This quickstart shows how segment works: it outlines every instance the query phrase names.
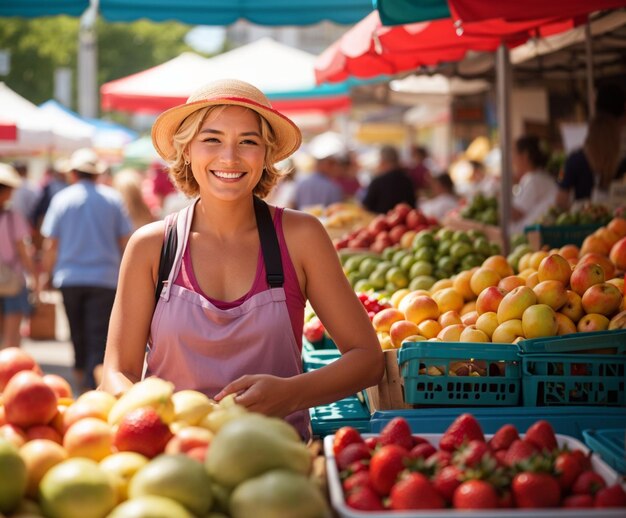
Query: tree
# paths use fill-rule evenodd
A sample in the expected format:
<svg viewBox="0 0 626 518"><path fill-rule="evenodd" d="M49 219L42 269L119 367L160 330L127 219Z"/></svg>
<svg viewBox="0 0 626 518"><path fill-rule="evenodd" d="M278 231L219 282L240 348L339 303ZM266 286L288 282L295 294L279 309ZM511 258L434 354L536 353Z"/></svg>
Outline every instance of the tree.
<svg viewBox="0 0 626 518"><path fill-rule="evenodd" d="M0 50L10 50L11 69L8 75L0 79L5 81L9 87L34 103L39 104L53 97L54 89L54 70L60 67L69 67L73 73L73 104L70 108L76 108L76 92L79 19L61 16L34 19L8 18L0 19ZM98 55L98 84L139 72L174 58L182 52L193 50L183 41L190 27L176 22L155 23L143 20L131 23L110 23L99 19L97 23Z"/></svg>

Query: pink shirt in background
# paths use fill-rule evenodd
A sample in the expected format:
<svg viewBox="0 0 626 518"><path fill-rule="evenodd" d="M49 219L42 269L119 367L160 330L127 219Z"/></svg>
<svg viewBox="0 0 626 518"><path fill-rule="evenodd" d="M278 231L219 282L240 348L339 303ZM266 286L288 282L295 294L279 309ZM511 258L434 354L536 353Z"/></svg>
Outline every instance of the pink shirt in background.
<svg viewBox="0 0 626 518"><path fill-rule="evenodd" d="M21 261L17 255L16 242L23 241L26 237L30 235L30 227L28 223L21 214L14 211L10 213L3 209L0 213L0 261L13 267L15 271L19 272L23 271Z"/></svg>
<svg viewBox="0 0 626 518"><path fill-rule="evenodd" d="M285 291L287 307L295 340L301 350L302 344L302 332L304 321L304 308L306 301L301 291L295 268L290 258L284 237L282 222L283 208L277 207L275 211L274 224L278 239L285 279L283 287ZM266 277L266 272L261 249L259 249L256 274L251 289L244 295L238 299L230 302L220 301L207 296L200 287L194 274L189 251L189 242L183 253L181 268L174 283L187 289L200 294L217 307L221 309L228 309L239 306L254 295L269 289Z"/></svg>

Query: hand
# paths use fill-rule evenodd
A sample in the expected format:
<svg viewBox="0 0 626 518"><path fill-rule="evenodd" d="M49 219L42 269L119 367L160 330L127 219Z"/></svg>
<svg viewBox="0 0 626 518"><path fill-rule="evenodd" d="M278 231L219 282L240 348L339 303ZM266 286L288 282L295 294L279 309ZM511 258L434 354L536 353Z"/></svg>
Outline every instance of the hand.
<svg viewBox="0 0 626 518"><path fill-rule="evenodd" d="M294 403L293 392L290 379L263 374L245 375L230 383L217 394L214 399L218 401L229 394L236 393L235 402L250 411L262 413L269 416L284 417L292 413L298 409Z"/></svg>

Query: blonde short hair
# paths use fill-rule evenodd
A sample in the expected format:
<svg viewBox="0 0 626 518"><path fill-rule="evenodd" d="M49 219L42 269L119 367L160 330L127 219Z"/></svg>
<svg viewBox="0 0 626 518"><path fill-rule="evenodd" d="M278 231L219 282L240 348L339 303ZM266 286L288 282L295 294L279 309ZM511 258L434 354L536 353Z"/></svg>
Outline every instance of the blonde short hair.
<svg viewBox="0 0 626 518"><path fill-rule="evenodd" d="M192 113L183 120L173 137L174 156L168 157L169 167L169 175L177 187L188 197L196 197L199 193L199 186L190 170L190 165L186 164L184 153L191 141L195 138L204 122L219 115L228 105L218 105L202 108ZM262 116L250 109L259 120L262 140L266 147L263 172L261 178L254 189L253 194L261 198L265 198L284 173L275 166L276 138L270 125Z"/></svg>

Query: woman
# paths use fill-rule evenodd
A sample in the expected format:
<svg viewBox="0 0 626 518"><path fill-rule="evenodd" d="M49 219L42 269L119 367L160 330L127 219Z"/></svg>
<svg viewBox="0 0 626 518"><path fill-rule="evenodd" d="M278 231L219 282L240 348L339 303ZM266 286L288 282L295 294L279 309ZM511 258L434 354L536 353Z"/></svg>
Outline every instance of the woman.
<svg viewBox="0 0 626 518"><path fill-rule="evenodd" d="M541 148L539 139L534 136L522 136L516 140L513 156L513 167L517 185L514 191L511 212L511 233L523 233L525 226L533 224L552 206L558 189L554 178L545 170L548 160L548 156Z"/></svg>
<svg viewBox="0 0 626 518"><path fill-rule="evenodd" d="M104 365L102 388L118 395L142 378L145 346L148 342L146 376L155 375L173 382L178 390L188 388L199 390L218 401L228 394L236 394L236 401L250 410L287 418L305 439L309 437L308 408L335 401L377 383L382 375L382 353L369 319L344 275L330 239L317 219L307 214L266 205L257 199L265 196L280 176L274 164L292 154L302 142L300 132L293 122L273 109L264 95L250 84L234 80L221 80L208 84L190 97L186 103L166 111L155 122L152 132L154 147L170 165L170 173L178 188L197 200L177 215L178 246L174 266L154 308L154 290L165 227L163 221L148 225L133 233L122 262L118 290L110 325ZM342 358L324 368L302 375L300 349L305 302L307 298L341 350Z"/></svg>
<svg viewBox="0 0 626 518"><path fill-rule="evenodd" d="M129 217L133 225L133 230L154 221L155 219L150 210L143 197L141 188L142 178L141 174L137 171L132 169L122 169L115 174L113 178L112 185L121 195Z"/></svg>
<svg viewBox="0 0 626 518"><path fill-rule="evenodd" d="M25 276L26 272L34 280L34 265L29 241L30 229L26 220L18 213L7 208L8 203L15 188L19 186L22 181L14 168L4 163L0 163L0 262L7 266L24 279L21 290L15 295L0 296L0 308L3 318L3 330L0 345L0 349L7 347L19 347L21 342L20 327L23 317L30 315L31 307L28 301L28 291Z"/></svg>
<svg viewBox="0 0 626 518"><path fill-rule="evenodd" d="M618 170L620 147L620 126L618 118L606 113L598 113L590 122L587 134L582 148L571 153L567 158L563 171L558 180L559 189L556 198L556 205L565 210L569 209L572 202L590 201L597 202L604 201L608 194L608 189Z"/></svg>

